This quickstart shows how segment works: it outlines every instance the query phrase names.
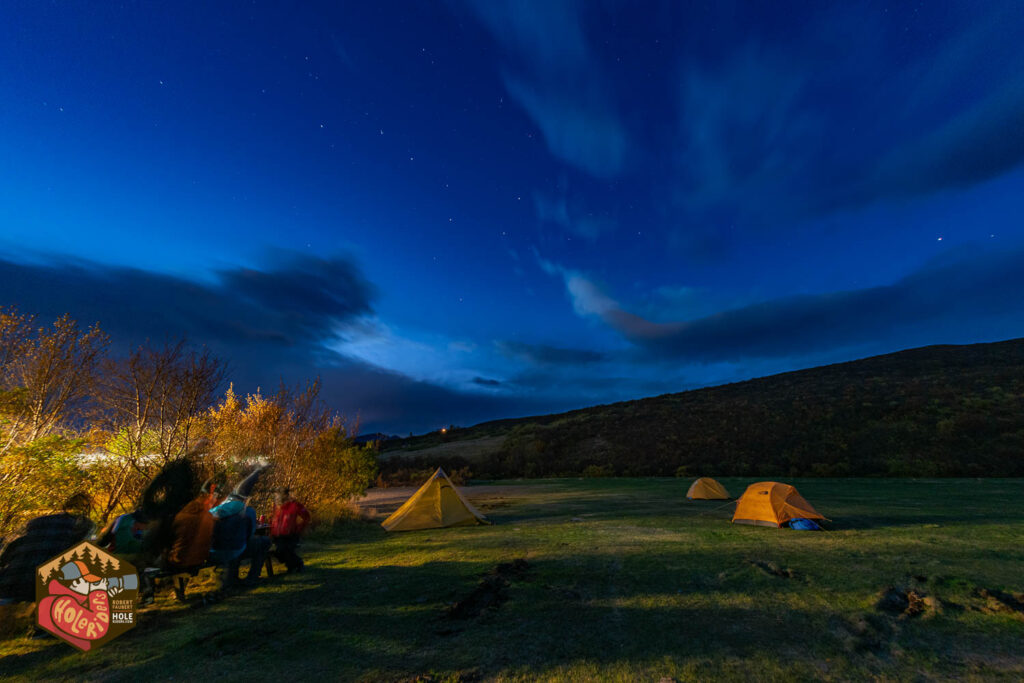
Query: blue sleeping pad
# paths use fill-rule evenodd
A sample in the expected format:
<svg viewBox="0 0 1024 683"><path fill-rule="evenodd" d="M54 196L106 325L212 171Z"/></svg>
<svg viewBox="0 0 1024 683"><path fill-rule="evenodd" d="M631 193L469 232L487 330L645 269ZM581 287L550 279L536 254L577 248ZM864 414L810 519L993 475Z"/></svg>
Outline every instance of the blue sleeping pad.
<svg viewBox="0 0 1024 683"><path fill-rule="evenodd" d="M817 530L819 531L823 529L815 522L811 520L803 518L795 518L790 520L789 525L791 529L798 530L810 530L812 531Z"/></svg>

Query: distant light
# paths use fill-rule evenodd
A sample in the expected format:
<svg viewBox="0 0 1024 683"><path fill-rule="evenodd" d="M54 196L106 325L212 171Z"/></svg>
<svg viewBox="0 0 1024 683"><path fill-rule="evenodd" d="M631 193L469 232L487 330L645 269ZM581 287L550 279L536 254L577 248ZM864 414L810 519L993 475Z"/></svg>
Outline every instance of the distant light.
<svg viewBox="0 0 1024 683"><path fill-rule="evenodd" d="M938 237L937 240L938 241L942 241L943 239L942 237Z"/></svg>
<svg viewBox="0 0 1024 683"><path fill-rule="evenodd" d="M447 432L447 428L441 428L441 433L445 433Z"/></svg>

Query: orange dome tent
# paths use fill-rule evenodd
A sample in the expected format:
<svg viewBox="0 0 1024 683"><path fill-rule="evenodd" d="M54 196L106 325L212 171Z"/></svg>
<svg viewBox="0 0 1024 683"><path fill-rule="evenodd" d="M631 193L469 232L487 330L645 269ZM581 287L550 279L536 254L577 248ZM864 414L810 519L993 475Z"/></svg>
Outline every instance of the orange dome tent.
<svg viewBox="0 0 1024 683"><path fill-rule="evenodd" d="M693 482L686 495L687 499L723 500L727 500L731 497L725 488L718 482L712 478L702 477Z"/></svg>
<svg viewBox="0 0 1024 683"><path fill-rule="evenodd" d="M827 519L813 508L798 492L793 486L776 482L758 482L749 486L737 502L736 509L732 519L733 523L780 527L791 519L800 518L822 520Z"/></svg>

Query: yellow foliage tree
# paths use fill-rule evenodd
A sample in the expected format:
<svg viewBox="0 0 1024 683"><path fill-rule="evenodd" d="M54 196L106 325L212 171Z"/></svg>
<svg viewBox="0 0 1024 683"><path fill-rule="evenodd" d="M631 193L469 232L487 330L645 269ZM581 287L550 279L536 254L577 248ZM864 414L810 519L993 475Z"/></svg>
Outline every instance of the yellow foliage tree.
<svg viewBox="0 0 1024 683"><path fill-rule="evenodd" d="M206 431L211 444L210 450L223 468L236 475L258 460L272 465L261 485L255 502L258 507L269 508L268 493L272 487L285 486L321 519L338 516L346 501L363 493L376 476L376 455L372 449L355 444L343 420L327 408L319 399L319 381L308 384L305 389L293 391L283 386L271 397L259 392L245 396L244 404L230 386L223 401L210 410Z"/></svg>

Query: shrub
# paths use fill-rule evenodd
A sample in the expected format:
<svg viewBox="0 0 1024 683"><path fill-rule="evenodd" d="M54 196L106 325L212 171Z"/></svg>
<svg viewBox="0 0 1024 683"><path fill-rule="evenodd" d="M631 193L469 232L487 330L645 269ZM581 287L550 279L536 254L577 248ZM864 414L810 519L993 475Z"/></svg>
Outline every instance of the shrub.
<svg viewBox="0 0 1024 683"><path fill-rule="evenodd" d="M582 476L586 478L596 478L611 477L615 476L615 471L613 465L589 465L583 469Z"/></svg>

